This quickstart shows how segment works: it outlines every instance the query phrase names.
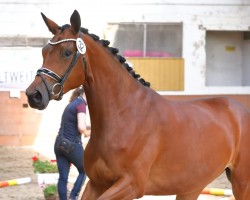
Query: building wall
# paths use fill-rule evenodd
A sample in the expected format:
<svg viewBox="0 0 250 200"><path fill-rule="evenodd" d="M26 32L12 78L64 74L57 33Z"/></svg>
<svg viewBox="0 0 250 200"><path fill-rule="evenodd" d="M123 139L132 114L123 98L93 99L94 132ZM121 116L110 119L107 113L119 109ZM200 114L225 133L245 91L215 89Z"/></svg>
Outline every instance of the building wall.
<svg viewBox="0 0 250 200"><path fill-rule="evenodd" d="M60 126L60 122L62 113L69 100L70 93L65 95L61 101L51 101L49 105L45 110L41 111L33 109L28 106L27 98L25 92L11 91L0 91L0 106L1 110L0 115L0 145L23 146L34 146L37 148L43 149L48 147L53 149L53 145Z"/></svg>
<svg viewBox="0 0 250 200"><path fill-rule="evenodd" d="M28 146L33 145L36 135L37 135L39 126L38 126L41 119L41 114L37 113L34 109L29 108L27 102L26 97L23 93L20 98L14 97L10 97L13 95L9 92L0 92L0 106L1 110L0 115L0 145L6 145L4 144L12 145L17 146L15 145Z"/></svg>
<svg viewBox="0 0 250 200"><path fill-rule="evenodd" d="M244 73L242 75L243 85L249 85L250 83L250 75L249 77L250 71L250 58L249 54L250 50L250 40L247 40L246 42L245 40L242 46L243 50L243 64L244 62L243 67Z"/></svg>
<svg viewBox="0 0 250 200"><path fill-rule="evenodd" d="M242 32L233 32L216 31L211 32L207 32L206 59L207 59L206 66L206 86L242 86L242 74L243 70L241 66L242 66L242 61L243 57L241 56L243 51L242 46L242 40L243 36Z"/></svg>
<svg viewBox="0 0 250 200"><path fill-rule="evenodd" d="M221 86L209 87L206 86L206 32L214 30L222 31L249 31L250 21L250 5L249 0L224 0L218 1L196 0L140 0L136 1L128 0L123 0L119 1L111 0L104 1L98 0L89 1L77 0L72 0L70 4L66 1L53 0L49 1L28 0L24 1L19 0L11 1L0 3L2 12L0 14L1 31L0 36L8 36L15 37L20 36L25 38L34 37L42 37L49 38L52 36L45 25L41 17L40 12L42 12L55 21L60 25L69 23L69 19L74 9L78 10L82 17L82 26L87 28L92 32L102 37L105 28L108 22L134 22L183 23L183 45L182 54L185 61L185 90L178 92L164 92L167 94L232 94L238 93L243 94L249 94L250 87L242 87L238 86L228 87ZM248 77L243 79L247 81Z"/></svg>

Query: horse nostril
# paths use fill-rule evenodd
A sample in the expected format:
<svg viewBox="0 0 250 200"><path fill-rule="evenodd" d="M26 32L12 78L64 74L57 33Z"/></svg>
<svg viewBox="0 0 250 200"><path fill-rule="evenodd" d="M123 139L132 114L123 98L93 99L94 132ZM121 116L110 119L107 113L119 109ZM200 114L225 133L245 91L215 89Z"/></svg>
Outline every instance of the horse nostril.
<svg viewBox="0 0 250 200"><path fill-rule="evenodd" d="M35 104L38 104L42 102L42 96L40 92L36 90L37 91L35 91L32 93L28 94L28 97L29 101Z"/></svg>
<svg viewBox="0 0 250 200"><path fill-rule="evenodd" d="M35 103L40 103L42 100L42 96L40 92L36 92L36 93L33 98Z"/></svg>
<svg viewBox="0 0 250 200"><path fill-rule="evenodd" d="M34 108L39 110L43 110L47 107L49 100L46 96L45 94L45 98L42 92L38 90L26 90L26 94L28 99L28 102L31 108Z"/></svg>

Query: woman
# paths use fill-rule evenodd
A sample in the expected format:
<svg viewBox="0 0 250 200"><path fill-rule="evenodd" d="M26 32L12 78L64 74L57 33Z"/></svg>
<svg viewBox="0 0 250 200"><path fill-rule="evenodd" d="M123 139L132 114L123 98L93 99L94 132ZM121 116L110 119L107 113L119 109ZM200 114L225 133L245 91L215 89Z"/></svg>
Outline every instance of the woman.
<svg viewBox="0 0 250 200"><path fill-rule="evenodd" d="M70 193L69 200L73 200L77 199L77 197L86 178L86 176L83 165L83 157L84 151L81 140L81 136L83 135L86 137L90 135L90 132L86 128L86 102L84 98L83 99L84 92L83 86L74 90L70 99L69 103L66 107L62 115L61 124L58 135L56 139L54 147L54 151L56 156L59 173L58 190L60 200L67 200L67 185L71 162L77 169L79 174Z"/></svg>

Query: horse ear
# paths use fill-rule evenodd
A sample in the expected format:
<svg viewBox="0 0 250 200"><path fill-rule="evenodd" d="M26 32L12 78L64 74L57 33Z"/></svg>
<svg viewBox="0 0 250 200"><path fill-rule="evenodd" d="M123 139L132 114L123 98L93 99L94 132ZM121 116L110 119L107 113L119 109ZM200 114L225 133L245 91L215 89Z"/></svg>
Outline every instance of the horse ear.
<svg viewBox="0 0 250 200"><path fill-rule="evenodd" d="M81 26L81 19L79 14L77 10L74 10L74 11L70 18L70 22L72 27L72 32L75 36L79 31Z"/></svg>
<svg viewBox="0 0 250 200"><path fill-rule="evenodd" d="M60 28L60 26L59 26L53 21L48 18L42 13L41 12L42 17L50 32L53 32L51 33L55 35L59 30Z"/></svg>

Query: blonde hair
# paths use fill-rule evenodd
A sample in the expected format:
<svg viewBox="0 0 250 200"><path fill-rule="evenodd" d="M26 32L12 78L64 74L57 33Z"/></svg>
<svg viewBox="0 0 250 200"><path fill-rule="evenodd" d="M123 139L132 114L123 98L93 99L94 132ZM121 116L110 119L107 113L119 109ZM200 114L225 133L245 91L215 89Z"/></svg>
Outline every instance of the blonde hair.
<svg viewBox="0 0 250 200"><path fill-rule="evenodd" d="M75 89L72 93L71 98L70 96L69 102L71 102L76 98L79 96L83 95L84 94L84 90L83 86L79 86L81 87Z"/></svg>

